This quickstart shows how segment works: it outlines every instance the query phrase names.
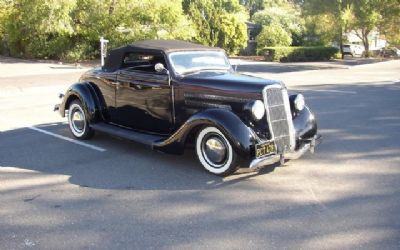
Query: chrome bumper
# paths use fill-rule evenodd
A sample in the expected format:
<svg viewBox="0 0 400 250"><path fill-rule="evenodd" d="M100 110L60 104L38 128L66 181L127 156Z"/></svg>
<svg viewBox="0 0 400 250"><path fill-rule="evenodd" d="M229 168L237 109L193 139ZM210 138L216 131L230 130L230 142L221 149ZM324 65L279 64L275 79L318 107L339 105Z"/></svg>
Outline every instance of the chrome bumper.
<svg viewBox="0 0 400 250"><path fill-rule="evenodd" d="M321 135L317 135L308 142L304 144L301 148L296 151L290 152L283 155L280 155L276 154L267 156L262 158L254 159L250 164L249 168L252 169L264 166L273 164L279 162L283 164L285 159L293 160L299 158L304 154L309 151L314 154L314 149L321 141Z"/></svg>

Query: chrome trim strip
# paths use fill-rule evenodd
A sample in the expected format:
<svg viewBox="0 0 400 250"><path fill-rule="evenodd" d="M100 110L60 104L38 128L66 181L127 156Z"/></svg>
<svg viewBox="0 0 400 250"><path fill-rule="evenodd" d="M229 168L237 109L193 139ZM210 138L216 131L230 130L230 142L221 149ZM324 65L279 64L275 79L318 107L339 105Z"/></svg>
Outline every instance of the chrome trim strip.
<svg viewBox="0 0 400 250"><path fill-rule="evenodd" d="M294 151L296 143L295 136L295 129L294 129L292 113L291 114L289 99L288 92L286 88L282 88L282 93L284 101L286 113L288 119L287 120L289 128L290 144L290 151Z"/></svg>
<svg viewBox="0 0 400 250"><path fill-rule="evenodd" d="M195 99L195 100L199 99L204 101L204 99L215 101L215 100L220 101L238 102L245 103L253 100L255 99L245 98L236 97L226 96L217 95L203 94L192 93L188 92L190 93L184 93L185 100L186 99Z"/></svg>
<svg viewBox="0 0 400 250"><path fill-rule="evenodd" d="M172 122L175 126L176 121L176 117L175 102L175 93L173 83L172 85L171 80L169 80L169 85L171 89L171 95L172 99L171 97L172 107Z"/></svg>
<svg viewBox="0 0 400 250"><path fill-rule="evenodd" d="M267 93L267 89L273 89L271 88L281 89L281 85L274 84L272 85L268 85L264 87L262 92L263 94L264 104L266 111L268 126L269 131L271 135L271 138L269 139L273 140L275 138L274 133L272 129L270 115L266 91Z"/></svg>
<svg viewBox="0 0 400 250"><path fill-rule="evenodd" d="M196 108L217 108L229 110L232 110L231 106L229 105L220 104L216 103L210 103L203 101L185 100L185 105Z"/></svg>

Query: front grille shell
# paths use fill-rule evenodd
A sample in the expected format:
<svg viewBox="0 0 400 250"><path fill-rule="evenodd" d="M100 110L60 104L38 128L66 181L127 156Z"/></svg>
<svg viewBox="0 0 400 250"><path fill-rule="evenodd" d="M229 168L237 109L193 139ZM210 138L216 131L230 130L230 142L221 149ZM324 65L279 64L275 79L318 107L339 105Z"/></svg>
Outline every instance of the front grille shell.
<svg viewBox="0 0 400 250"><path fill-rule="evenodd" d="M285 154L283 153L294 151L295 147L295 133L292 116L290 108L288 93L286 89L280 85L276 84L266 86L263 90L263 95L264 103L266 111L266 117L270 134L270 140L273 140L276 146L277 152L279 154Z"/></svg>

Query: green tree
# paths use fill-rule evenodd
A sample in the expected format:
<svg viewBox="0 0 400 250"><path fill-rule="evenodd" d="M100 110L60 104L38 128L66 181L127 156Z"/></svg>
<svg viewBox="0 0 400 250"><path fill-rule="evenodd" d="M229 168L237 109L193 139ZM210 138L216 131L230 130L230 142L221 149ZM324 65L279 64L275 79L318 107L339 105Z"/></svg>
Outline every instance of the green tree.
<svg viewBox="0 0 400 250"><path fill-rule="evenodd" d="M11 55L19 55L29 57L42 57L53 56L52 50L63 46L65 38L73 33L73 28L70 23L71 19L69 15L75 6L75 0L17 0L10 2L11 10L5 25L6 32L8 36L8 41L10 48Z"/></svg>
<svg viewBox="0 0 400 250"><path fill-rule="evenodd" d="M348 31L354 30L363 42L366 51L365 56L368 56L369 44L368 37L373 30L378 29L382 30L382 33L387 34L388 38L392 34L398 34L399 30L400 0L330 0L308 0L301 3L305 14L317 16L322 14L330 16L337 25L337 29L327 29L326 32L336 34L336 39L342 46L343 40L343 34Z"/></svg>
<svg viewBox="0 0 400 250"><path fill-rule="evenodd" d="M369 55L369 43L368 36L370 32L377 28L382 17L380 13L380 1L372 0L361 0L357 2L357 7L353 8L353 12L354 18L350 24L350 26L356 33L358 37L362 40L365 50L365 56L368 57Z"/></svg>
<svg viewBox="0 0 400 250"><path fill-rule="evenodd" d="M185 12L190 18L196 30L196 35L193 40L200 43L211 46L217 46L226 49L228 53L235 54L246 45L247 39L247 28L245 22L247 18L247 14L242 6L240 5L238 0L183 0L183 8Z"/></svg>
<svg viewBox="0 0 400 250"><path fill-rule="evenodd" d="M264 9L264 4L265 0L240 0L240 4L244 6L249 13L250 17L250 18L257 12Z"/></svg>
<svg viewBox="0 0 400 250"><path fill-rule="evenodd" d="M283 47L291 45L292 41L291 35L284 29L279 25L275 24L272 24L264 26L261 32L257 37L256 39L257 45L259 49L263 49L265 47L281 46Z"/></svg>
<svg viewBox="0 0 400 250"><path fill-rule="evenodd" d="M366 54L365 56L368 56L369 48L369 42L368 37L371 32L377 29L382 31L382 33L387 34L388 38L394 37L399 34L400 30L400 0L361 0L357 1L353 0L353 7L354 18L351 24L351 28L356 31L357 36L361 39L365 48ZM394 34L394 36L390 35Z"/></svg>
<svg viewBox="0 0 400 250"><path fill-rule="evenodd" d="M9 16L11 12L12 6L9 1L5 0L0 0L0 53L4 53L8 54L8 50L6 30L6 26L8 19L9 21Z"/></svg>
<svg viewBox="0 0 400 250"><path fill-rule="evenodd" d="M253 15L252 20L257 26L256 35L260 33L263 29L263 36L261 37L266 37L266 30L272 31L274 32L269 35L272 36L276 35L279 36L275 38L271 37L270 40L276 41L280 38L285 38L281 43L282 44L286 44L288 40L286 39L286 34L288 34L291 39L289 40L298 46L300 42L299 39L303 31L304 27L304 23L302 18L300 9L293 2L285 1L273 1L264 3L267 7L263 10L259 11ZM258 49L262 49L264 43L260 42L262 43L257 43ZM257 40L258 41L262 40L259 37ZM282 36L283 33L285 36Z"/></svg>
<svg viewBox="0 0 400 250"><path fill-rule="evenodd" d="M341 54L343 55L343 34L348 30L349 26L349 15L350 5L351 0L309 0L300 3L304 14L306 15L308 19L315 23L315 25L310 25L316 30L308 30L309 33L317 35L321 38L322 37L327 38L332 37L333 39L329 42L338 42L341 50ZM331 20L331 25L322 25L318 22L322 16L326 20ZM311 26L308 24L308 29ZM324 39L320 39L323 41Z"/></svg>
<svg viewBox="0 0 400 250"><path fill-rule="evenodd" d="M259 11L263 10L267 8L279 6L284 6L289 4L293 4L296 2L292 0L240 0L240 4L244 6L249 13L250 14L250 18L252 18L255 13Z"/></svg>
<svg viewBox="0 0 400 250"><path fill-rule="evenodd" d="M98 48L98 43L99 37L104 36L110 40L109 47L116 47L139 40L152 39L175 39L190 40L195 35L195 31L191 23L183 13L181 1L155 0L129 1L107 0L109 1L86 0L78 0L77 8L73 12L74 27L75 31L74 37L75 41L79 45L74 48L79 49L89 45L88 51Z"/></svg>
<svg viewBox="0 0 400 250"><path fill-rule="evenodd" d="M12 55L16 56L45 58L63 58L71 60L76 60L86 58L91 58L98 54L99 39L102 35L110 40L110 47L115 47L138 40L149 39L176 39L191 40L195 35L195 31L189 19L183 13L181 1L157 0L144 0L140 1L128 0L107 0L101 1L91 0L0 0L0 38L6 39Z"/></svg>
<svg viewBox="0 0 400 250"><path fill-rule="evenodd" d="M379 25L379 29L382 34L384 34L389 43L393 45L400 45L400 0L385 0L383 4L385 5L385 7L381 12L382 17L383 17Z"/></svg>

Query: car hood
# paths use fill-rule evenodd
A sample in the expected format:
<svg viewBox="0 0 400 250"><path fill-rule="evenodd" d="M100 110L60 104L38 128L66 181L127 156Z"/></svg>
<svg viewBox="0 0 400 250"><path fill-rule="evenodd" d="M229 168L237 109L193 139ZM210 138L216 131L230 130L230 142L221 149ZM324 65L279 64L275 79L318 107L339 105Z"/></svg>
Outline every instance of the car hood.
<svg viewBox="0 0 400 250"><path fill-rule="evenodd" d="M237 73L227 72L200 72L193 74L187 75L181 78L181 80L184 84L195 85L199 87L209 88L218 90L247 93L260 93L266 85L277 84L283 84L279 81L275 80L271 80Z"/></svg>

